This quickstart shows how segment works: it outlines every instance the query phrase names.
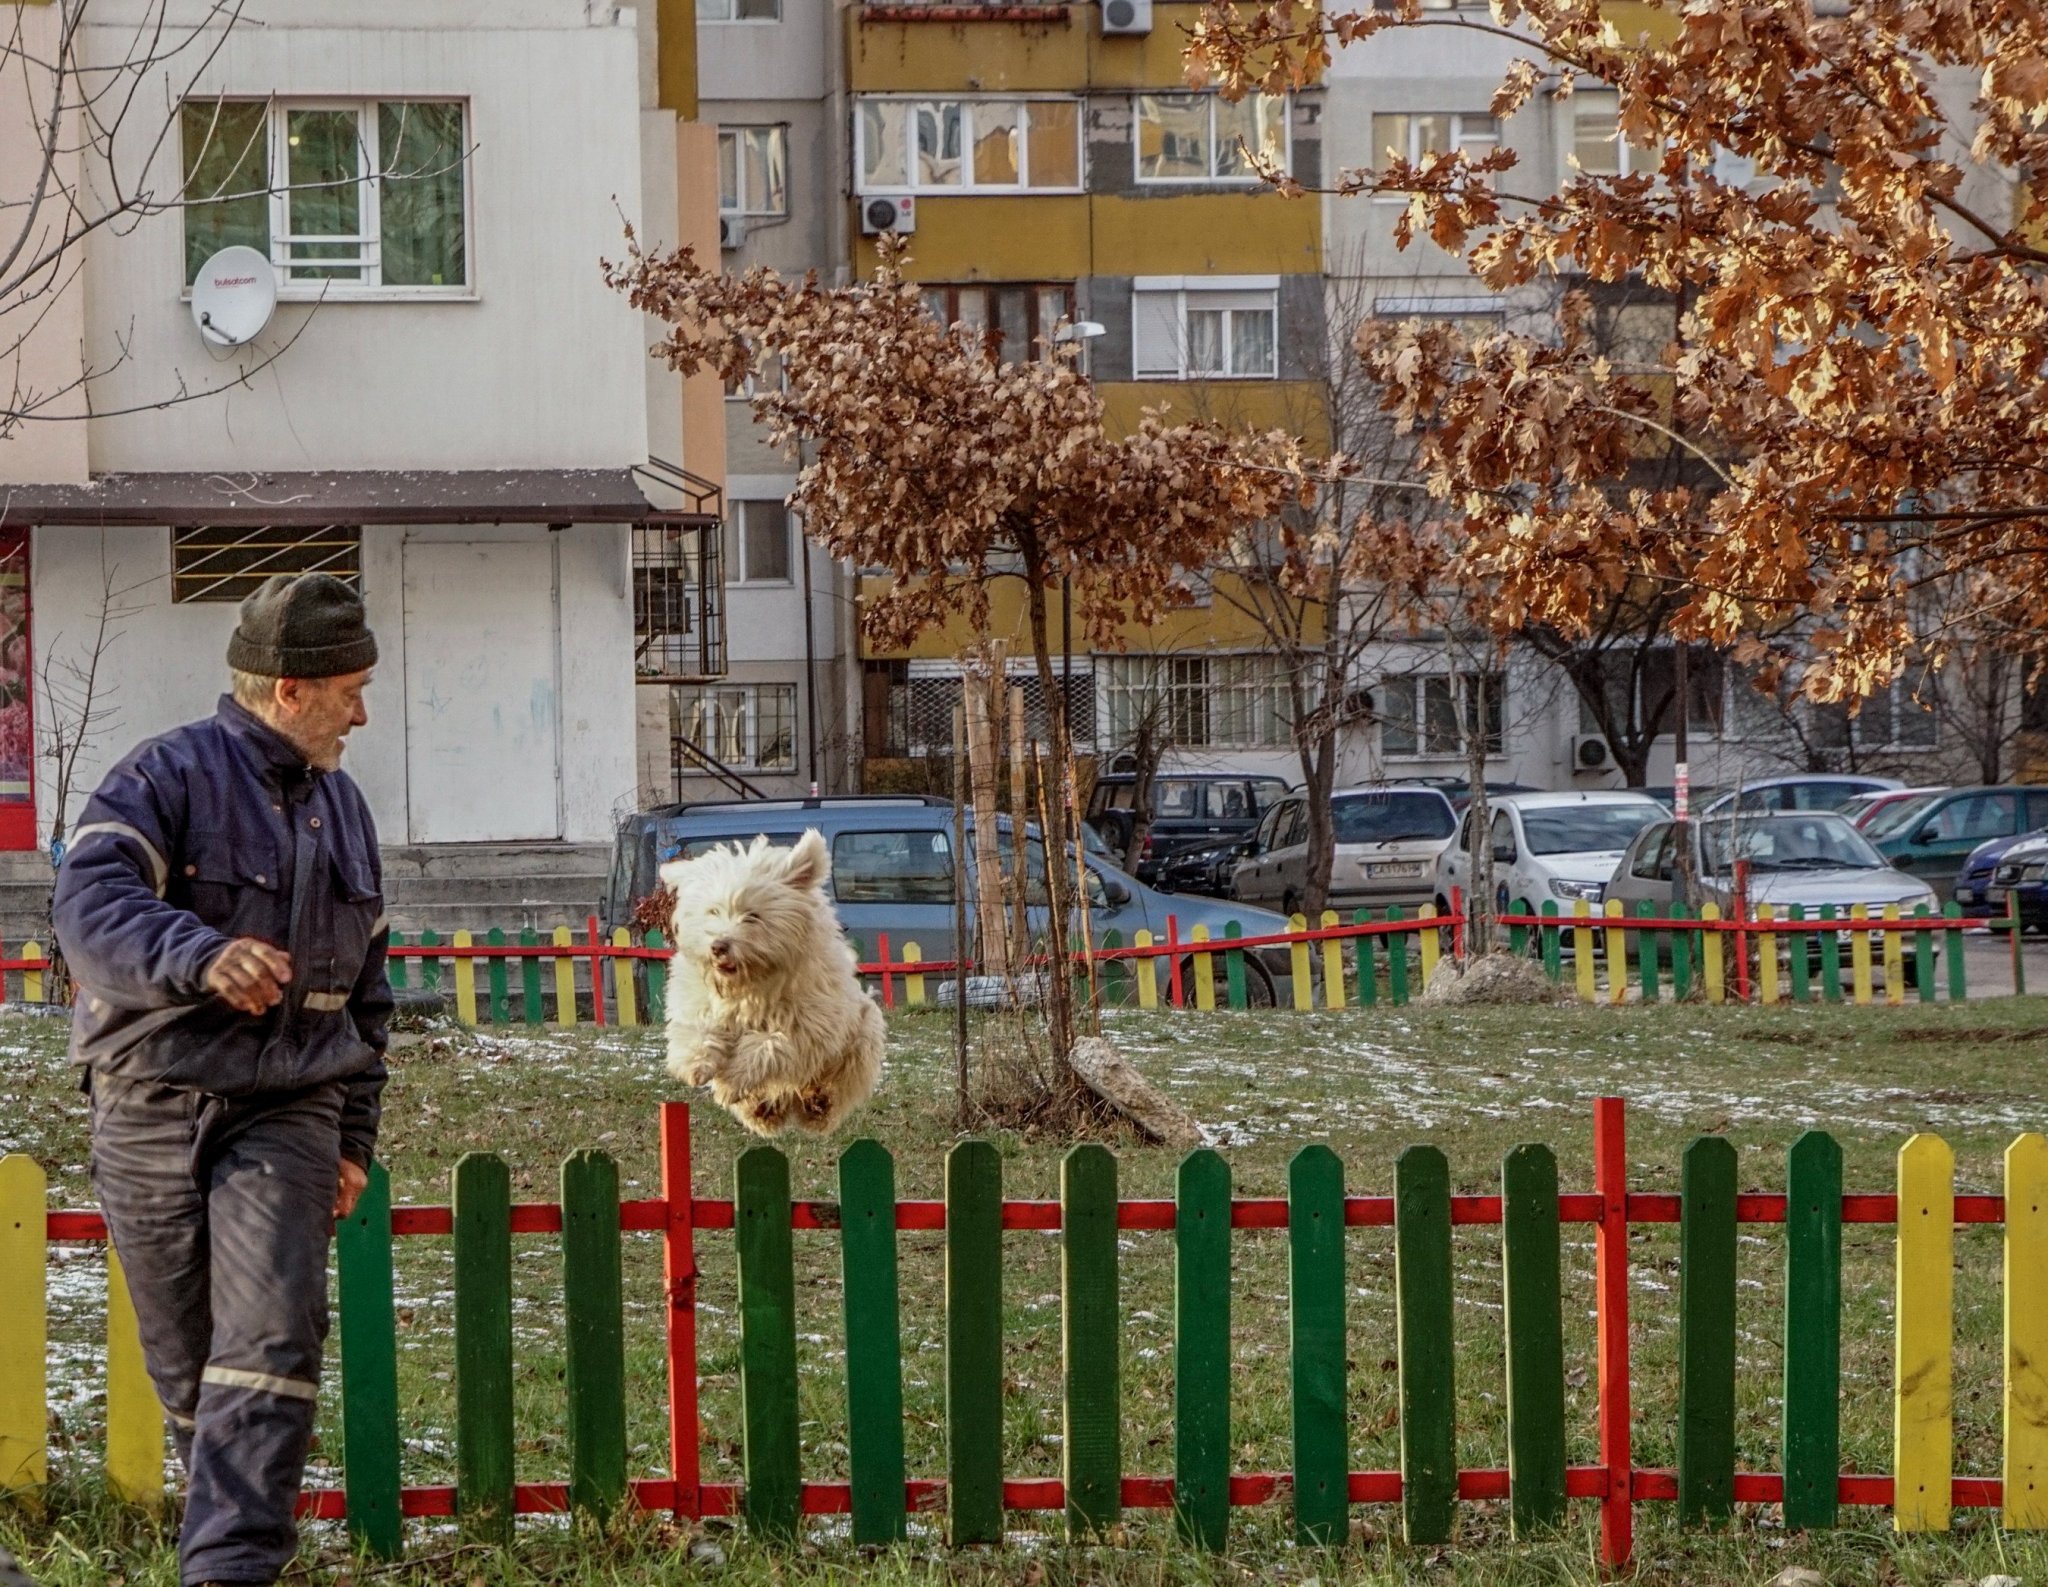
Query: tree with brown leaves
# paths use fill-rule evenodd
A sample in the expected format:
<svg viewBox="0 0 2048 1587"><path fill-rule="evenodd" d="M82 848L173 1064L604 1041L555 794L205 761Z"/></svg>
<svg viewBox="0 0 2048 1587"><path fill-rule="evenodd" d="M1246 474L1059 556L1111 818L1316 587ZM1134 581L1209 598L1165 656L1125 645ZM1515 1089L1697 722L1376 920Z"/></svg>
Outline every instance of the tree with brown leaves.
<svg viewBox="0 0 2048 1587"><path fill-rule="evenodd" d="M835 557L893 573L893 586L861 613L869 637L890 647L955 618L987 638L992 581L1017 576L1027 586L1029 638L1043 699L1061 699L1050 640L1047 601L1069 580L1093 631L1107 643L1124 623L1146 624L1192 597L1181 571L1209 566L1238 533L1310 493L1298 447L1285 435L1242 436L1205 422L1171 425L1149 413L1129 435L1110 434L1099 396L1060 344L1036 360L1002 363L995 346L965 327L940 324L888 254L873 280L835 289L757 269L735 278L699 266L689 250L650 256L637 249L607 276L640 309L676 327L654 351L683 374L711 369L731 383L776 362L784 379L759 382L754 407L774 439L804 459L790 503L812 538ZM1071 812L1059 792L1071 786L1072 755L1063 712L1051 711L1045 815L1050 965L1064 964L1075 904ZM1055 1090L1071 1091L1075 1015L1069 978L1055 970L1044 977Z"/></svg>
<svg viewBox="0 0 2048 1587"><path fill-rule="evenodd" d="M1519 186L1513 151L1439 153L1342 175L1338 191L1406 195L1397 230L1461 254L1488 287L1510 292L1543 278L1611 283L1632 277L1679 303L1682 327L1661 356L1618 362L1590 335L1586 303L1568 298L1554 340L1498 334L1471 341L1449 326L1366 326L1359 349L1399 415L1422 431L1433 486L1463 514L1464 562L1494 580L1496 625L1583 632L1605 604L1648 581L1679 593L1673 632L1736 649L1769 680L1785 663L1769 635L1797 634L1808 660L1797 686L1811 700L1862 696L1970 641L1941 623L1915 630L1922 587L1967 579L1975 622L2034 663L2048 657L2048 358L2048 8L2039 0L1943 5L1857 0L1827 15L1805 0L1649 1L1657 36L1621 37L1597 0L1494 0L1492 17L1400 7L1352 14L1285 0L1242 6L1216 0L1192 39L1190 74L1236 92L1312 81L1338 49L1394 27L1444 26L1509 38L1529 47L1496 94L1494 113L1510 116L1536 95L1597 86L1618 92L1622 137L1651 155L1652 170ZM1707 482L1647 490L1628 481L1650 438L1689 453ZM1754 162L1758 180L1740 186L1714 176L1717 150Z"/></svg>

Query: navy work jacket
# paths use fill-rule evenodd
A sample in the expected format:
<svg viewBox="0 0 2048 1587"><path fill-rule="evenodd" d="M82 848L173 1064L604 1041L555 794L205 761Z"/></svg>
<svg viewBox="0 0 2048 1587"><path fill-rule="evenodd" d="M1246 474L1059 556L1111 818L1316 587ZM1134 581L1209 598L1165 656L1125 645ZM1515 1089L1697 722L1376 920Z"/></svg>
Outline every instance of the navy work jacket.
<svg viewBox="0 0 2048 1587"><path fill-rule="evenodd" d="M366 1166L374 1150L391 1009L378 844L366 800L346 773L320 773L282 736L226 695L214 717L148 740L112 769L85 808L59 869L54 898L54 931L80 991L72 1027L72 1060L109 1077L153 1081L228 1098L288 1092L331 1081L347 1082L341 1149ZM282 1002L261 1017L242 1014L206 989L205 974L231 938L259 938L288 952L293 972Z"/></svg>

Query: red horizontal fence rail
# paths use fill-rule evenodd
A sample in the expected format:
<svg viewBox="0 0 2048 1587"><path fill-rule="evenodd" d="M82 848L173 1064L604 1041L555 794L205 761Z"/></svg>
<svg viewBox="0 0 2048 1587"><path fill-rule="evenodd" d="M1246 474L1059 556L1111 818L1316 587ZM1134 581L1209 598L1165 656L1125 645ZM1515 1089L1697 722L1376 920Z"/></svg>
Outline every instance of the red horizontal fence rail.
<svg viewBox="0 0 2048 1587"><path fill-rule="evenodd" d="M1633 1461L1629 1335L1629 1230L1640 1225L1686 1225L1686 1195L1695 1194L1693 1151L1688 1151L1685 1195L1628 1191L1625 1110L1620 1099L1604 1098L1596 1102L1593 1123L1593 1192L1558 1191L1553 1166L1546 1198L1553 1198L1557 1223L1594 1228L1598 1464L1557 1468L1560 1498L1596 1499L1600 1508L1603 1559L1616 1568L1628 1562L1632 1549L1633 1506L1641 1502L1679 1501L1684 1513L1685 1453L1678 1468L1641 1468ZM736 1198L697 1197L692 1178L690 1111L685 1104L667 1103L660 1110L662 1196L609 1202L601 1212L620 1232L658 1234L663 1238L671 1476L621 1482L619 1498L642 1508L671 1511L682 1517L744 1514L766 1526L766 1519L753 1515L745 1484L703 1481L700 1461L705 1434L700 1407L697 1326L697 1233L733 1233L737 1240L759 1239L761 1201L749 1215L749 1158L756 1169L782 1161L772 1148L758 1147L742 1159ZM1419 1482L1440 1492L1444 1503L1518 1498L1506 1467L1488 1467L1414 1474L1400 1470L1344 1471L1341 1487L1347 1504L1411 1504ZM861 1524L860 1467L857 1459L853 1482L799 1482L793 1421L787 1459L789 1516L855 1512L857 1540ZM1947 1150L1931 1137L1915 1137L1901 1157L1900 1193L1832 1195L1841 1224L1896 1224L1903 1196L1911 1194L1926 1215L1926 1181L1907 1179L1905 1159L1923 1144ZM1339 1194L1330 1204L1346 1228L1395 1228L1397 1242L1406 1237L1401 1185L1414 1172L1412 1151L1396 1167L1397 1196L1352 1196ZM781 1198L764 1203L780 1219L787 1208L782 1251L786 1267L790 1233L840 1231L856 1202L788 1198L786 1163L780 1169ZM1075 1511L1064 1479L1005 1479L996 1471L986 1493L996 1512ZM1189 1190L1184 1176L1180 1200L1114 1198L1103 1204L1116 1230L1185 1232ZM1293 1473L1231 1472L1219 1465L1214 1502L1227 1507L1259 1506L1287 1500L1297 1492ZM1063 1202L1039 1199L1001 1199L998 1195L966 1219L992 1214L987 1230L1061 1231L1068 1220ZM588 1217L588 1204L566 1205L571 1183L565 1168L565 1204L541 1202L503 1205L502 1226L506 1234L565 1234L577 1217ZM390 1525L398 1515L422 1517L465 1513L456 1486L398 1487L395 1447L389 1458ZM1300 1232L1289 1215L1298 1208L1289 1198L1229 1198L1225 1181L1224 1199L1216 1204L1233 1230ZM1117 1472L1114 1487L1122 1507L1176 1510L1188 1527L1177 1476ZM1794 1201L1789 1193L1734 1193L1731 1178L1722 1207L1731 1248L1735 1225L1786 1224ZM959 1468L948 1478L901 1475L901 1501L894 1513L954 1507L955 1536L961 1525ZM1449 1195L1445 1180L1441 1202L1447 1224L1454 1226L1507 1226L1512 1183L1503 1195ZM397 1237L458 1235L458 1214L451 1204L388 1207L389 1233ZM1900 1486L1892 1473L1842 1473L1836 1469L1833 1498L1842 1505L1888 1506L1900 1503ZM895 1198L892 1187L877 1205L890 1210L897 1230L949 1231L949 1201ZM513 1513L553 1512L575 1507L575 1483L509 1483L505 1497ZM1955 1224L1998 1224L2006 1219L2007 1197L1994 1195L1953 1195L1952 1178L1942 1196ZM2006 1485L1998 1477L1947 1475L1948 1503L1961 1509L2003 1505ZM1786 1478L1780 1473L1734 1471L1726 1495L1730 1503L1786 1502ZM48 1241L104 1240L105 1224L95 1211L49 1210L45 1218ZM371 1525L366 1514L352 1514L345 1489L313 1489L302 1495L301 1512L313 1517L348 1520L352 1529ZM747 1249L741 1248L743 1382L762 1363L747 1322L749 1277ZM2029 1135L2013 1148L2038 1154L2035 1174L2048 1174L2048 1143ZM1733 1173L1734 1153L1716 1138L1706 1137L1694 1147L1717 1146ZM855 1143L847 1158L860 1154L887 1159L872 1143ZM381 1165L373 1177L373 1196L389 1196ZM753 1476L753 1407L749 1400L748 1471ZM344 1459L352 1484L371 1464ZM1693 1253L1681 1245L1681 1295ZM342 1311L347 1317L352 1299L345 1275ZM1732 1425L1721 1457L1732 1463ZM1817 1142L1835 1150L1825 1137L1807 1136L1800 1145ZM2023 1183L2012 1178L2014 1155L2008 1154L2008 1186ZM2032 1189L2013 1191L2029 1202L2040 1199ZM1221 1165L1214 1153L1195 1153L1187 1162L1205 1158ZM1442 1164L1441 1154L1421 1147L1424 1157ZM1184 1417L1201 1408L1181 1404L1176 1415ZM1403 1424L1404 1464L1408 1459L1408 1428ZM355 1435L345 1416L344 1445ZM388 1201L378 1201L376 1216L381 1222ZM398 1548L395 1532L388 1534L388 1551ZM344 1408L351 1388L344 1367ZM949 1166L948 1196L957 1194ZM1811 1191L1801 1190L1798 1201L1812 1202ZM1902 1378L1898 1391L1902 1404L1908 1392ZM458 1309L464 1279L457 1271ZM1901 1271L1907 1270L1902 1230ZM796 1370L792 1344L787 1369ZM464 1368L458 1340L458 1378ZM1692 1316L1681 1297L1682 1319ZM787 1385L793 1414L794 1382ZM1839 1188L1839 1152L1833 1184ZM1448 1253L1448 1230L1443 1231L1443 1250ZM1227 1406L1227 1376L1220 1391ZM1710 1194L1704 1180L1696 1193ZM949 1318L953 1290L949 1271ZM1404 1419L1408 1396L1404 1378Z"/></svg>

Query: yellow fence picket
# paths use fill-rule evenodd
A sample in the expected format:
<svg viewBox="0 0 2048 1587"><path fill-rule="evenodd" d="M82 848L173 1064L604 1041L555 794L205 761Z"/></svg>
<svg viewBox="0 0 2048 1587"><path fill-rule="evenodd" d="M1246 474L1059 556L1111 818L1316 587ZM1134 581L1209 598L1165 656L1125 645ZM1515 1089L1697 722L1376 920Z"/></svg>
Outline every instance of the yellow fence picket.
<svg viewBox="0 0 2048 1587"><path fill-rule="evenodd" d="M1215 997L1213 954L1199 947L1193 957L1195 1007L1200 1011L1214 1011ZM1207 926L1197 925L1190 931L1190 941L1197 945L1206 944L1211 940Z"/></svg>
<svg viewBox="0 0 2048 1587"><path fill-rule="evenodd" d="M0 1157L0 1294L6 1297L7 1321L0 1329L0 1494L41 1488L47 1483L46 1284L47 1244L46 1240L47 1182L41 1166L25 1154L15 1153Z"/></svg>
<svg viewBox="0 0 2048 1587"><path fill-rule="evenodd" d="M1852 966L1852 997L1856 1004L1867 1005L1872 1002L1873 973L1872 968L1872 947L1869 930L1855 929L1851 932ZM1849 909L1850 922L1861 922L1870 919L1867 907L1857 903Z"/></svg>
<svg viewBox="0 0 2048 1587"><path fill-rule="evenodd" d="M1759 1001L1766 1005L1776 1004L1780 999L1780 978L1777 947L1778 941L1777 934L1766 930L1755 934L1758 945ZM1768 925L1776 919L1775 911L1769 903L1758 905L1754 918L1761 924Z"/></svg>
<svg viewBox="0 0 2048 1587"><path fill-rule="evenodd" d="M1303 1011L1310 1010L1314 1007L1314 991L1311 970L1311 956L1306 942L1296 941L1289 944L1292 997L1294 1009ZM1307 920L1303 914L1297 912L1288 917L1287 929L1294 934L1307 931Z"/></svg>
<svg viewBox="0 0 2048 1587"><path fill-rule="evenodd" d="M1903 952L1904 934L1897 929L1887 929L1882 935L1882 959L1885 976L1886 1001L1893 1005L1903 1005L1905 996L1904 956ZM1884 906L1881 917L1888 922L1898 922L1901 918L1900 907L1895 903Z"/></svg>
<svg viewBox="0 0 2048 1587"><path fill-rule="evenodd" d="M1609 925L1604 933L1609 995L1609 1001L1618 1006L1626 1001L1628 990L1626 932L1620 925ZM1619 899L1605 900L1602 913L1605 918L1619 922L1624 916L1624 907Z"/></svg>
<svg viewBox="0 0 2048 1587"><path fill-rule="evenodd" d="M2003 1257L2004 1390L2003 1421L2002 1520L2007 1529L2048 1528L2048 1139L2031 1131L2016 1138L2004 1154L2005 1231Z"/></svg>
<svg viewBox="0 0 2048 1587"><path fill-rule="evenodd" d="M22 994L24 1002L39 1003L46 1001L45 972L40 967L24 968L22 983L23 990ZM47 962L43 946L35 941L24 942L20 955L21 959L37 965Z"/></svg>
<svg viewBox="0 0 2048 1587"><path fill-rule="evenodd" d="M577 1003L574 961L570 954L574 940L571 930L566 926L557 926L552 935L553 945L560 951L554 960L554 973L556 997L556 1024L563 1026L574 1026L577 1022Z"/></svg>
<svg viewBox="0 0 2048 1587"><path fill-rule="evenodd" d="M1427 990L1440 958L1441 946L1438 928L1432 926L1417 933L1421 973L1421 990ZM1417 906L1416 913L1418 920L1432 920L1436 914L1433 906Z"/></svg>
<svg viewBox="0 0 2048 1587"><path fill-rule="evenodd" d="M1722 932L1716 928L1722 914L1717 904L1708 901L1701 906L1700 916L1705 928L1701 934L1702 950L1702 966L1706 997L1710 1003L1722 1003L1726 995Z"/></svg>
<svg viewBox="0 0 2048 1587"><path fill-rule="evenodd" d="M453 933L451 945L459 952L453 960L453 974L456 998L456 1017L463 1026L475 1026L478 1022L476 983L476 959L461 955L459 951L474 946L474 936L469 930L458 930Z"/></svg>
<svg viewBox="0 0 2048 1587"><path fill-rule="evenodd" d="M1577 990L1581 1000L1590 1003L1598 1000L1594 951L1595 935L1589 924L1590 910L1586 899L1574 900L1572 913L1576 923L1573 929L1574 966Z"/></svg>
<svg viewBox="0 0 2048 1587"><path fill-rule="evenodd" d="M164 1482L164 1415L145 1367L135 1312L118 1258L110 1243L107 1248L107 1442L105 1472L108 1488L123 1502L154 1508L162 1501Z"/></svg>
<svg viewBox="0 0 2048 1587"><path fill-rule="evenodd" d="M1323 983L1326 1008L1340 1009L1346 1006L1345 976L1343 962L1343 943L1341 939L1327 937L1322 944ZM1340 924L1340 918L1334 910L1325 909L1320 916L1321 927L1326 930L1336 929Z"/></svg>
<svg viewBox="0 0 2048 1587"><path fill-rule="evenodd" d="M1158 1003L1157 958L1149 954L1142 954L1131 961L1136 977L1139 1006L1143 1010L1157 1009ZM1134 933L1134 946L1140 949L1150 949L1154 943L1153 935L1148 929L1140 929Z"/></svg>
<svg viewBox="0 0 2048 1587"><path fill-rule="evenodd" d="M916 942L906 942L901 949L901 959L906 970L904 981L906 1006L917 1007L925 1005L927 1000L926 977L913 971L909 968L922 962L922 950Z"/></svg>
<svg viewBox="0 0 2048 1587"><path fill-rule="evenodd" d="M1953 1467L1952 1394L1953 1318L1952 1297L1954 1153L1944 1140L1922 1132L1911 1137L1899 1151L1894 1356L1894 1525L1898 1532L1949 1529Z"/></svg>
<svg viewBox="0 0 2048 1587"><path fill-rule="evenodd" d="M622 1027L633 1027L639 1024L636 968L639 961L631 957L622 955L611 959L615 1000L614 1011L616 1023ZM630 948L634 946L631 932L626 927L616 927L611 938L614 948Z"/></svg>

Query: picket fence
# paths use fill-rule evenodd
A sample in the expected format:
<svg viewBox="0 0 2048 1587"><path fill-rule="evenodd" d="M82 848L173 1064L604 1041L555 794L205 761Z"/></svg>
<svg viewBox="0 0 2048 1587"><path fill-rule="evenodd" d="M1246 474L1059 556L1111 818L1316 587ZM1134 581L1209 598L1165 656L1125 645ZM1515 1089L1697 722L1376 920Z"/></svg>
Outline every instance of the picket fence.
<svg viewBox="0 0 2048 1587"><path fill-rule="evenodd" d="M1716 905L1628 915L1616 900L1597 913L1582 900L1569 911L1519 900L1499 920L1512 951L1537 957L1549 975L1586 1003L1654 1002L1662 998L1771 1003L1967 1000L1964 930L1991 927L2009 939L2011 991L2026 992L2019 915L1966 917L1953 902L1941 912L1822 908L1810 914L1797 905L1725 917ZM1445 952L1463 957L1468 918L1456 899L1451 909L1324 912L1315 926L1296 913L1283 933L1249 936L1233 921L1218 934L1196 925L1183 936L1170 914L1163 933L1104 931L1093 949L1073 955L1077 995L1100 1006L1211 1010L1253 1006L1263 989L1245 954L1286 949L1291 1006L1300 1010L1407 1003L1425 987ZM545 938L532 932L393 933L389 974L394 987L450 996L459 1023L636 1025L661 1015L669 950L661 933L602 932L594 916L581 936L562 926ZM882 934L855 944L862 973L888 1008L929 1008L945 999L938 986L964 967Z"/></svg>
<svg viewBox="0 0 2048 1587"><path fill-rule="evenodd" d="M1001 1543L1010 1514L1061 1511L1073 1536L1102 1531L1131 1509L1169 1509L1189 1544L1223 1549L1235 1506L1289 1505L1300 1543L1342 1543L1354 1505L1397 1505L1409 1543L1451 1540L1461 1503L1505 1499L1516 1536L1566 1520L1572 1498L1597 1502L1604 1561L1627 1564L1637 1503L1674 1500L1681 1523L1711 1523L1741 1504L1779 1504L1788 1527L1830 1528L1844 1506L1888 1508L1898 1531L1946 1531L1955 1508L1995 1509L2008 1528L2048 1527L2048 1140L2025 1133L2006 1151L2004 1196L1954 1194L1954 1155L1939 1137L1916 1134L1900 1148L1894 1194L1844 1194L1841 1149L1826 1133L1806 1132L1788 1150L1785 1194L1739 1194L1736 1152L1722 1137L1697 1138L1684 1152L1678 1195L1630 1192L1623 1102L1594 1104L1592 1192L1561 1192L1556 1157L1540 1144L1507 1153L1497 1195L1453 1195L1445 1154L1422 1144L1398 1157L1392 1195L1352 1196L1335 1153L1313 1144L1293 1157L1285 1199L1233 1199L1229 1163L1209 1149L1181 1161L1174 1200L1119 1200L1117 1157L1099 1145L1068 1152L1058 1201L1005 1201L996 1147L968 1139L946 1156L944 1201L898 1201L890 1153L858 1140L839 1157L837 1201L792 1200L788 1159L766 1144L740 1155L731 1199L696 1194L687 1106L661 1107L662 1195L622 1203L613 1159L585 1150L563 1163L561 1203L513 1205L504 1161L472 1153L453 1169L451 1206L392 1207L382 1165L338 1238L343 1487L308 1490L302 1513L339 1520L375 1555L401 1557L404 1516L456 1516L483 1538L509 1539L515 1513L640 1507L688 1518L737 1514L767 1539L796 1537L805 1515L848 1514L858 1544L902 1539L909 1513L941 1510L953 1544ZM44 1320L46 1242L104 1240L97 1213L47 1210L43 1171L22 1155L0 1159L0 1292L10 1296L10 1329L0 1332L0 1491L47 1483ZM1005 1480L1003 1335L1004 1231L1056 1231L1062 1244L1062 1476ZM404 1486L392 1240L424 1236L451 1240L457 1480L451 1487ZM1232 1243L1282 1235L1288 1241L1292 1456L1288 1472L1232 1471ZM1892 1472L1840 1470L1843 1225L1896 1225ZM566 1483L517 1480L511 1235L560 1234L571 1476ZM1123 1470L1119 1267L1125 1230L1171 1234L1175 1274L1172 1471ZM1956 1475L1952 1419L1954 1226L2003 1223L2003 1464L1998 1475ZM1456 1465L1453 1230L1478 1224L1501 1228L1506 1376L1505 1464L1461 1471ZM1631 1456L1630 1228L1676 1223L1680 1241L1677 1465L1645 1470ZM793 1252L796 1233L836 1240L841 1254L846 1424L849 1482L805 1481L800 1441ZM1784 1227L1782 1431L1776 1473L1735 1469L1739 1226ZM1390 1228L1395 1259L1400 1469L1352 1471L1346 1273L1352 1251ZM900 1230L944 1231L946 1456L942 1475L906 1472L898 1263ZM669 1475L629 1478L624 1357L622 1240L642 1232L664 1241ZM162 1496L164 1436L117 1263L109 1259L106 1478L119 1495L150 1504ZM716 1232L737 1247L742 1426L706 1429L699 1408L696 1240ZM1562 1226L1594 1229L1598 1463L1567 1465L1564 1349ZM702 1480L706 1432L743 1446L741 1483Z"/></svg>

